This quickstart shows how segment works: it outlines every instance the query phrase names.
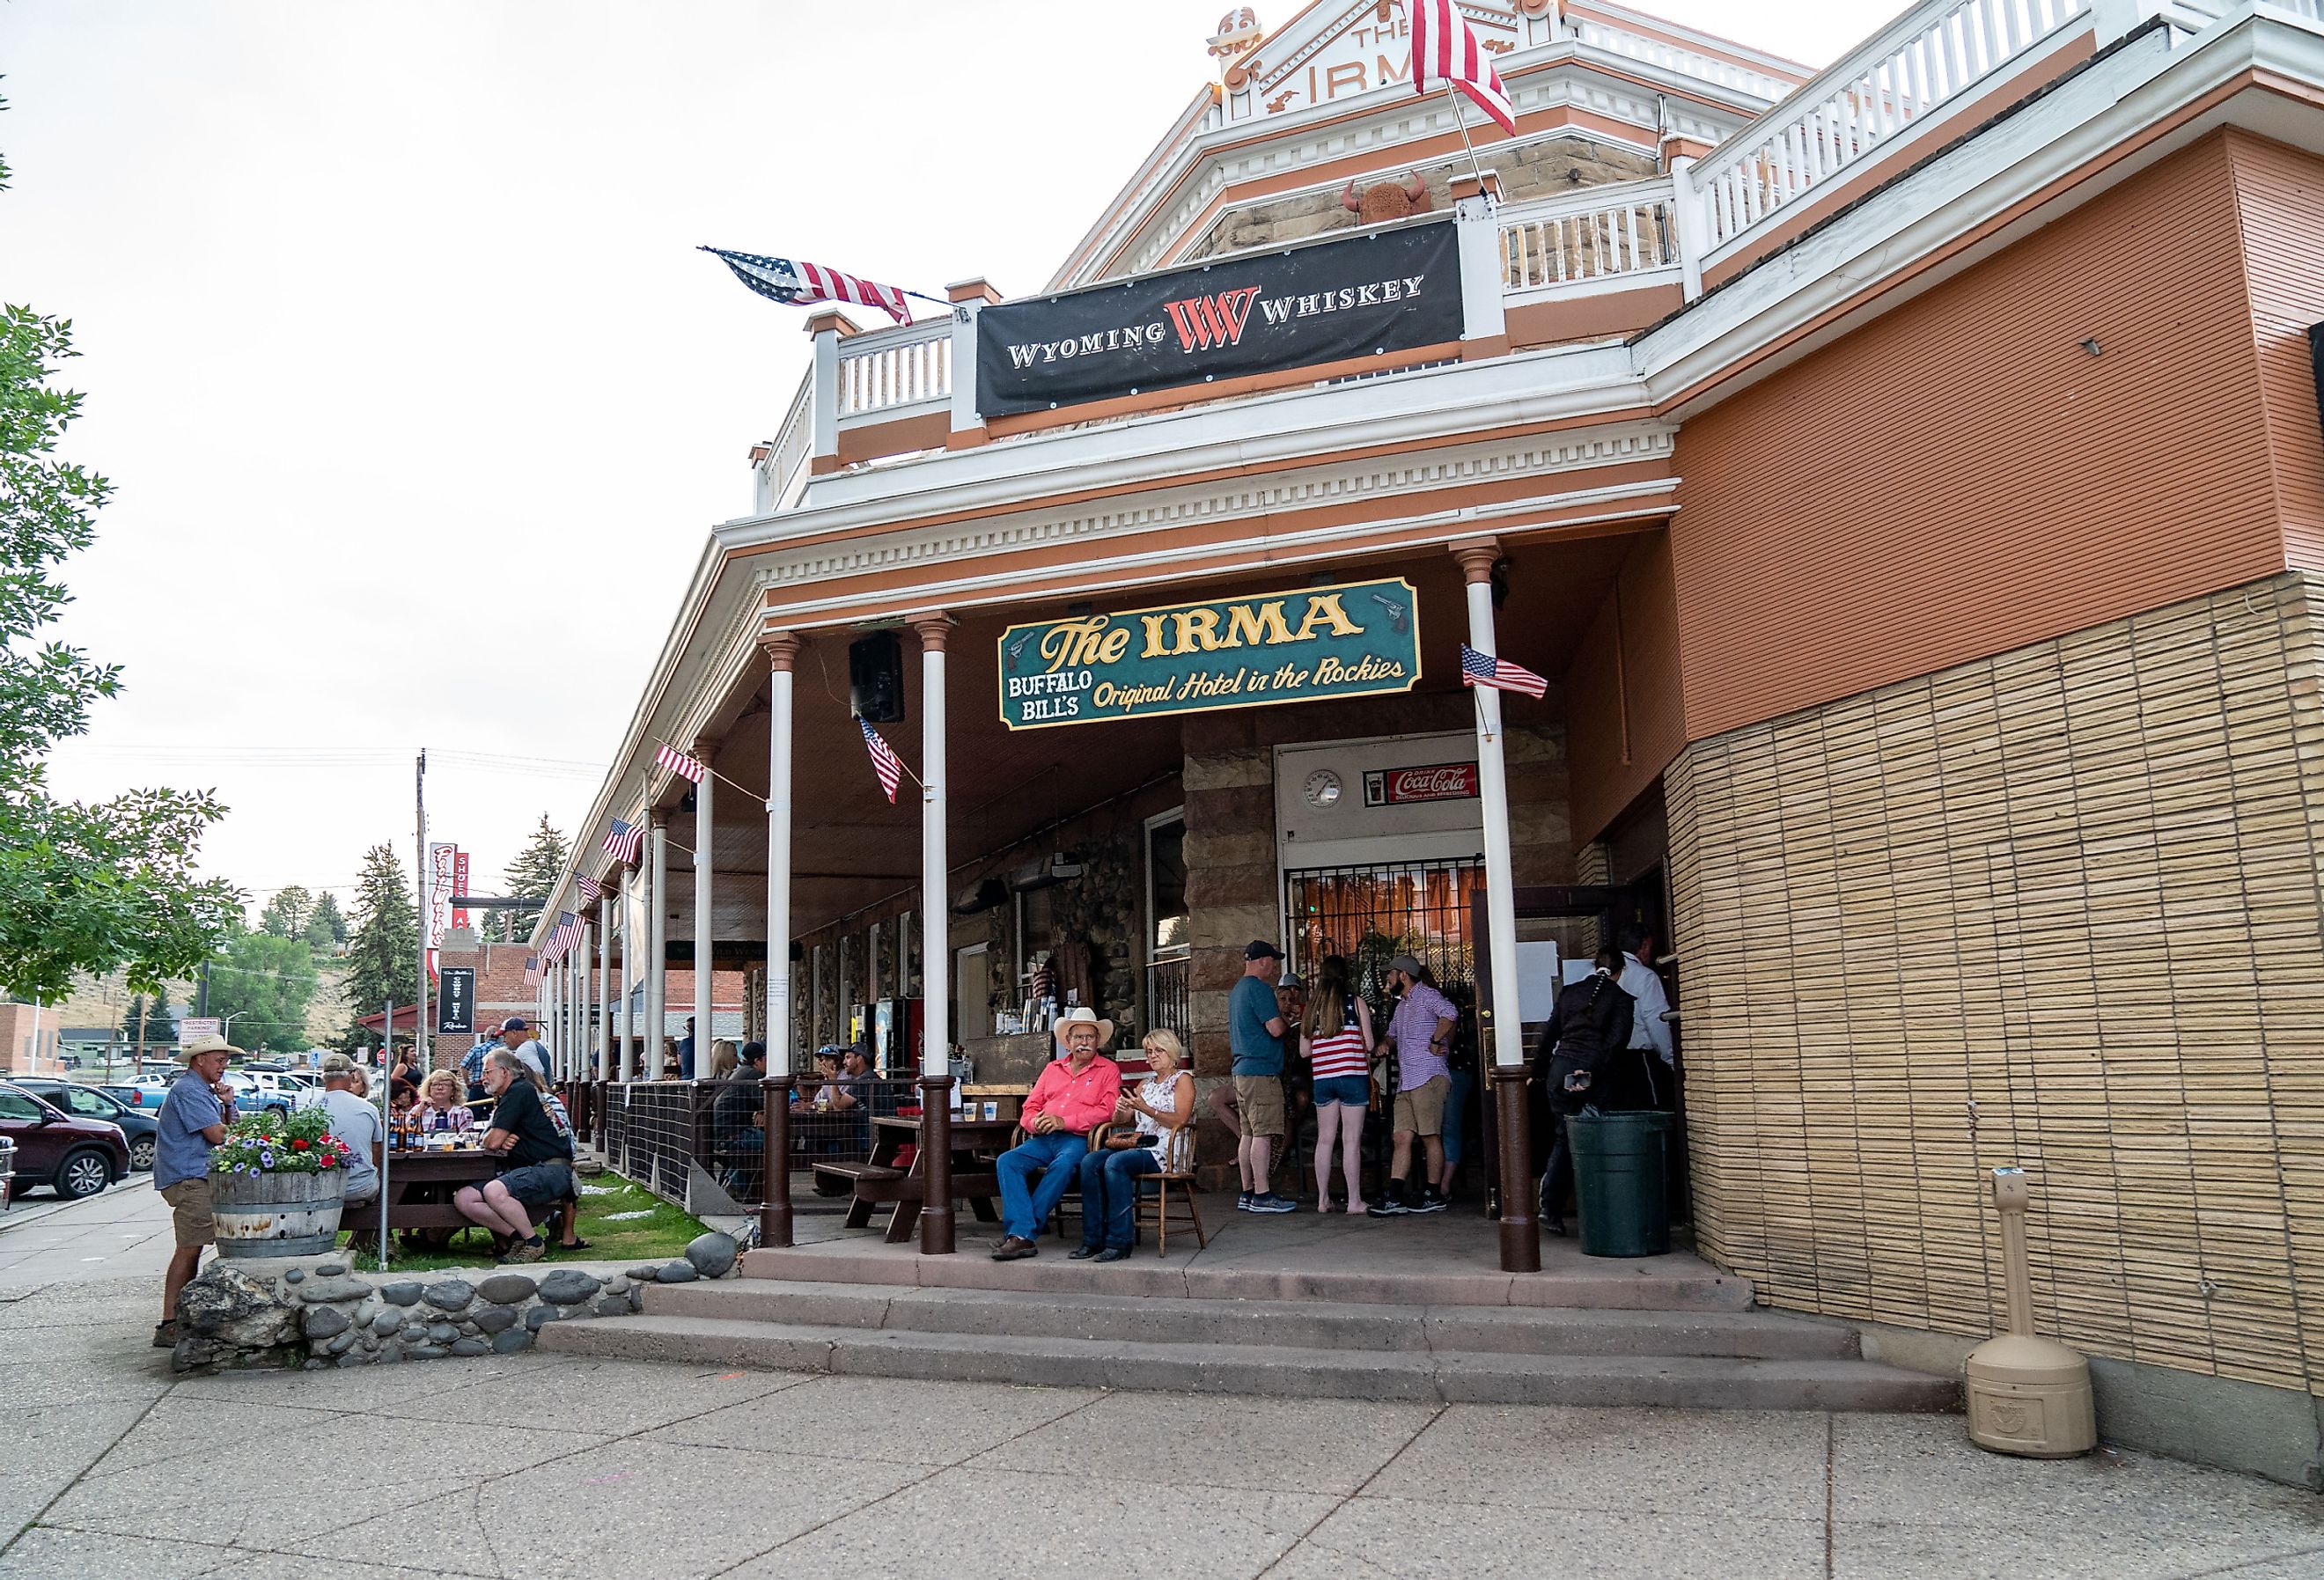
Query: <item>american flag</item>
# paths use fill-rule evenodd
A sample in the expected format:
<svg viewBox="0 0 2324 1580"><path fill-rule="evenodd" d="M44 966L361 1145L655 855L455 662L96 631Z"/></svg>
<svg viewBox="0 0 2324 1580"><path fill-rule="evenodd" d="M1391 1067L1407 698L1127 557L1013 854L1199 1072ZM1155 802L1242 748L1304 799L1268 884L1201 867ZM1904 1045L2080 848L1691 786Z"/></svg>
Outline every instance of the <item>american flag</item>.
<svg viewBox="0 0 2324 1580"><path fill-rule="evenodd" d="M542 970L540 957L537 955L530 955L525 958L523 980L526 986L537 988L540 985Z"/></svg>
<svg viewBox="0 0 2324 1580"><path fill-rule="evenodd" d="M576 887L585 900L596 900L602 895L603 888L599 881L586 875L576 875Z"/></svg>
<svg viewBox="0 0 2324 1580"><path fill-rule="evenodd" d="M896 803L903 765L890 746L859 716L857 720L880 782L890 804Z"/></svg>
<svg viewBox="0 0 2324 1580"><path fill-rule="evenodd" d="M906 291L814 263L705 246L698 248L720 259L751 291L778 301L792 305L833 300L881 309L901 325L911 321Z"/></svg>
<svg viewBox="0 0 2324 1580"><path fill-rule="evenodd" d="M1459 16L1455 0L1410 0L1409 9L1413 47L1412 81L1417 92L1424 95L1447 83L1461 92L1511 135L1517 134L1514 108L1498 72L1466 22Z"/></svg>
<svg viewBox="0 0 2324 1580"><path fill-rule="evenodd" d="M640 849L645 832L644 825L632 825L615 818L602 846L618 864L630 864L638 862Z"/></svg>
<svg viewBox="0 0 2324 1580"><path fill-rule="evenodd" d="M1522 692L1536 699L1544 696L1548 684L1545 678L1513 662L1478 651L1464 642L1460 649L1463 684L1473 688L1480 686Z"/></svg>
<svg viewBox="0 0 2324 1580"><path fill-rule="evenodd" d="M697 785L702 781L707 771L705 764L671 746L663 744L658 750L655 761L659 766L665 768Z"/></svg>
<svg viewBox="0 0 2324 1580"><path fill-rule="evenodd" d="M580 940L580 926L577 919L572 912L561 912L549 941L549 961L553 964L563 959Z"/></svg>

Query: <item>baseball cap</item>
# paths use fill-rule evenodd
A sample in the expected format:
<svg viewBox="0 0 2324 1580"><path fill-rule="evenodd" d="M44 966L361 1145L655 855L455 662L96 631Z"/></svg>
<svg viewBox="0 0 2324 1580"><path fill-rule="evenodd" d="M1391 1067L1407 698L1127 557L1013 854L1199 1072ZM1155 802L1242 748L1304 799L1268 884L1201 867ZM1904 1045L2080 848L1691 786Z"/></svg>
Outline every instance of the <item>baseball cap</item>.
<svg viewBox="0 0 2324 1580"><path fill-rule="evenodd" d="M1255 940L1247 945L1244 955L1246 961L1252 961L1268 958L1283 959L1282 952L1273 945L1264 940Z"/></svg>
<svg viewBox="0 0 2324 1580"><path fill-rule="evenodd" d="M500 1029L503 1032L513 1030L528 1030L528 1022L521 1017L512 1017L505 1021Z"/></svg>
<svg viewBox="0 0 2324 1580"><path fill-rule="evenodd" d="M326 1077L350 1075L355 1067L355 1061L346 1052L333 1052L327 1055L321 1064L321 1074Z"/></svg>

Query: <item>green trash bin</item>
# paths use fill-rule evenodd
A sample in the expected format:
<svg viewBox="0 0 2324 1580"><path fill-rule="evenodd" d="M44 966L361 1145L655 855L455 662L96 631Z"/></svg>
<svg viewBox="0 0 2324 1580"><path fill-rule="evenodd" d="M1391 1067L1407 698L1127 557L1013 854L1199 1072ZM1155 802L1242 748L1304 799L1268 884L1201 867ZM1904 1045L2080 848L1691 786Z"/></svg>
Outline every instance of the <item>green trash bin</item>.
<svg viewBox="0 0 2324 1580"><path fill-rule="evenodd" d="M1666 1253L1671 1246L1665 1151L1670 1114L1644 1111L1577 1115L1566 1119L1578 1205L1580 1248L1586 1256L1639 1257Z"/></svg>

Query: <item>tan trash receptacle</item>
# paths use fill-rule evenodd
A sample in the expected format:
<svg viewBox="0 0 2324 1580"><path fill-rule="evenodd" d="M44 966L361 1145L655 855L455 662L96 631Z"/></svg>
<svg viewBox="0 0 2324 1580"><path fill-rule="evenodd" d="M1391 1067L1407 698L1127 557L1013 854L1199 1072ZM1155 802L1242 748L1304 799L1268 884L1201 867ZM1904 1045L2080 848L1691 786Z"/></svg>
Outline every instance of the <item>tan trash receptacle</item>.
<svg viewBox="0 0 2324 1580"><path fill-rule="evenodd" d="M2096 1446L2094 1400L2088 1363L2077 1351L2032 1333L2032 1306L2024 1225L2028 1190L2022 1169L1995 1169L1995 1200L2000 1212L2010 1331L1976 1347L1965 1364L1969 1435L1973 1442L1989 1450L2036 1457L2068 1457L2089 1452Z"/></svg>

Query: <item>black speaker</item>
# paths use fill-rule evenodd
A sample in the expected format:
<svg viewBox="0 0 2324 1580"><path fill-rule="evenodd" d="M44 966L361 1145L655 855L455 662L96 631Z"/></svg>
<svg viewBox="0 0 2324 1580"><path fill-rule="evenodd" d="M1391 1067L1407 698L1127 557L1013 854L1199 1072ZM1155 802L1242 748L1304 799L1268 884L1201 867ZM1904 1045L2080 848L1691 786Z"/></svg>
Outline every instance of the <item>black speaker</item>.
<svg viewBox="0 0 2324 1580"><path fill-rule="evenodd" d="M852 642L849 649L850 700L853 711L868 723L899 723L905 719L902 661L899 642L893 633L877 633Z"/></svg>

